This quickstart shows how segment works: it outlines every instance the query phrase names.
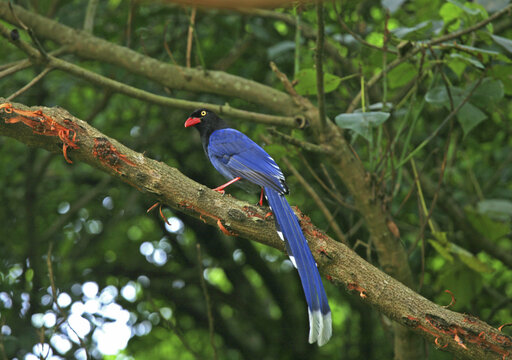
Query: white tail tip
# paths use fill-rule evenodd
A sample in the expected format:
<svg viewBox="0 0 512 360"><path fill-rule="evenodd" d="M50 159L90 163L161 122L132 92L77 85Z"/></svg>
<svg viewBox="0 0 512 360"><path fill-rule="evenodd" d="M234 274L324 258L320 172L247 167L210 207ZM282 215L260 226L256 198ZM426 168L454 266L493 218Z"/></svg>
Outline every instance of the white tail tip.
<svg viewBox="0 0 512 360"><path fill-rule="evenodd" d="M322 346L328 342L332 335L332 323L331 314L330 310L327 314L322 314L320 310L316 310L312 311L308 308L309 321L310 325L309 343L317 342L318 346Z"/></svg>

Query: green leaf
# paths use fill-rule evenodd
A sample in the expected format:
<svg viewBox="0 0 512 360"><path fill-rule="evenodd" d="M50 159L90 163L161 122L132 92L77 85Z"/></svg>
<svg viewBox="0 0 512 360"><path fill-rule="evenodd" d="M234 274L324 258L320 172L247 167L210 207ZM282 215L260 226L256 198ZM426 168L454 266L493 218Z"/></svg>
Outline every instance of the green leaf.
<svg viewBox="0 0 512 360"><path fill-rule="evenodd" d="M474 228L482 235L492 241L496 241L502 238L511 232L511 226L510 222L497 221L493 219L489 216L487 214L478 212L468 206L465 210L466 215L468 219Z"/></svg>
<svg viewBox="0 0 512 360"><path fill-rule="evenodd" d="M446 86L441 85L434 87L428 91L425 97L426 102L436 105L443 105L449 103L449 98ZM464 90L458 87L450 87L450 91L453 98L458 98L463 96Z"/></svg>
<svg viewBox="0 0 512 360"><path fill-rule="evenodd" d="M496 80L489 78L485 78L480 85L475 91L470 99L483 108L489 108L490 105L502 99L504 95L503 85L500 80ZM463 130L465 136L480 123L488 118L478 107L467 101L462 107L457 114L457 118ZM431 89L425 96L425 100L429 103L436 105L443 105L450 110L448 93L444 85L440 85ZM465 91L457 87L451 87L450 89L455 108L465 97Z"/></svg>
<svg viewBox="0 0 512 360"><path fill-rule="evenodd" d="M462 309L467 308L473 299L480 293L482 286L482 276L471 271L468 271L467 267L460 262L448 267L440 274L438 279L439 285L442 289L449 289L455 296L457 301L455 305L455 309ZM446 295L442 298L446 301Z"/></svg>
<svg viewBox="0 0 512 360"><path fill-rule="evenodd" d="M395 36L401 39L410 39L414 40L425 33L427 31L426 30L430 29L432 24L430 20L429 21L425 21L421 22L415 26L413 27L400 27L395 29L391 31ZM414 36L410 36L408 35L416 35Z"/></svg>
<svg viewBox="0 0 512 360"><path fill-rule="evenodd" d="M489 13L493 13L497 11L501 10L511 1L509 0L478 0L478 3L483 6L485 10Z"/></svg>
<svg viewBox="0 0 512 360"><path fill-rule="evenodd" d="M459 60L455 58L449 57L448 57L444 60L446 60L445 64L456 74L459 79L461 79L461 77L464 73L467 67L467 65L465 61Z"/></svg>
<svg viewBox="0 0 512 360"><path fill-rule="evenodd" d="M504 86L502 81L497 79L493 79L487 76L481 83L478 87L473 93L471 97L471 102L478 105L482 108L487 108L500 100L504 97Z"/></svg>
<svg viewBox="0 0 512 360"><path fill-rule="evenodd" d="M482 12L481 11L481 10L477 8L466 6L461 2L457 0L448 0L448 2L455 5L461 9L466 13L470 15L475 16Z"/></svg>
<svg viewBox="0 0 512 360"><path fill-rule="evenodd" d="M461 49L467 50L471 52L475 52L483 54L496 56L500 55L500 53L496 51L469 46L462 44L457 44L457 47Z"/></svg>
<svg viewBox="0 0 512 360"><path fill-rule="evenodd" d="M296 79L298 82L294 89L301 95L317 95L316 74L316 69L302 69L297 75ZM338 87L341 82L341 78L335 75L328 73L324 73L324 92L327 93L334 91Z"/></svg>
<svg viewBox="0 0 512 360"><path fill-rule="evenodd" d="M287 52L290 52L295 49L295 42L291 41L282 41L273 46L268 48L267 51L267 55L269 59L274 59L278 57Z"/></svg>
<svg viewBox="0 0 512 360"><path fill-rule="evenodd" d="M502 199L490 199L488 200L484 200L480 201L477 205L477 211L482 214L485 214L494 219L505 221L512 219L512 202L508 200Z"/></svg>
<svg viewBox="0 0 512 360"><path fill-rule="evenodd" d="M390 88L394 89L402 86L406 84L410 81L416 76L417 72L416 68L412 64L408 63L403 63L391 70L388 74L388 80Z"/></svg>
<svg viewBox="0 0 512 360"><path fill-rule="evenodd" d="M448 244L449 241L448 240L446 232L438 231L434 231L433 234L437 241L444 245Z"/></svg>
<svg viewBox="0 0 512 360"><path fill-rule="evenodd" d="M453 243L448 240L446 232L434 232L433 234L436 240L430 239L429 242L438 253L444 258L453 263L455 256L468 267L478 272L492 272L492 269L485 264L468 251L460 246Z"/></svg>
<svg viewBox="0 0 512 360"><path fill-rule="evenodd" d="M512 40L502 37L495 35L491 35L492 39L499 45L509 52L512 53Z"/></svg>
<svg viewBox="0 0 512 360"><path fill-rule="evenodd" d="M289 28L287 24L285 22L281 21L276 21L274 22L273 23L274 27L279 34L284 36L288 34L289 30Z"/></svg>
<svg viewBox="0 0 512 360"><path fill-rule="evenodd" d="M504 93L508 95L512 95L512 66L508 65L495 65L490 69L489 74L493 76L494 78L498 79L502 82L504 90Z"/></svg>
<svg viewBox="0 0 512 360"><path fill-rule="evenodd" d="M455 261L454 260L453 256L450 253L449 249L437 241L432 239L429 239L428 241L432 246L442 257L451 262Z"/></svg>
<svg viewBox="0 0 512 360"><path fill-rule="evenodd" d="M25 274L25 278L28 283L32 282L34 275L34 270L31 268L30 268L26 270Z"/></svg>
<svg viewBox="0 0 512 360"><path fill-rule="evenodd" d="M441 8L439 13L442 18L445 25L451 24L448 29L448 31L453 31L459 28L460 24L460 19L459 19L463 12L462 8L448 2L443 4Z"/></svg>
<svg viewBox="0 0 512 360"><path fill-rule="evenodd" d="M365 113L340 114L335 118L336 124L340 127L344 129L349 129L364 137L366 140L371 141L371 128L378 126L385 122L389 117L391 113L381 112L369 112Z"/></svg>
<svg viewBox="0 0 512 360"><path fill-rule="evenodd" d="M485 69L485 66L479 61L475 59L468 56L462 55L457 53L454 53L450 54L451 59L452 58L456 58L468 63L480 69Z"/></svg>
<svg viewBox="0 0 512 360"><path fill-rule="evenodd" d="M386 8L391 14L392 14L398 10L402 5L405 1L406 0L383 0L381 1L382 7Z"/></svg>
<svg viewBox="0 0 512 360"><path fill-rule="evenodd" d="M463 130L465 136L474 128L483 121L487 119L487 115L486 115L479 109L475 106L468 102L464 104L457 114L457 119L461 126ZM455 102L460 103L460 100ZM459 106L456 103L455 106Z"/></svg>
<svg viewBox="0 0 512 360"><path fill-rule="evenodd" d="M473 270L483 274L483 272L490 273L494 270L480 260L474 255L470 252L463 248L451 242L450 247L450 252L454 254L467 266Z"/></svg>

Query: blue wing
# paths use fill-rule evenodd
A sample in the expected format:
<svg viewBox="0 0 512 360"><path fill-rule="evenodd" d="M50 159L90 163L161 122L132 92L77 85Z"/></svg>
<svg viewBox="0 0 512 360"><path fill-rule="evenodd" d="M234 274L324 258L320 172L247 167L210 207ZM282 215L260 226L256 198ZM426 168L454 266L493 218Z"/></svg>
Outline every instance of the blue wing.
<svg viewBox="0 0 512 360"><path fill-rule="evenodd" d="M274 160L257 144L245 135L237 130L229 128L225 128L213 132L210 136L207 148L208 156L213 166L224 176L229 179L240 177L262 187L266 187L271 188L281 194L288 193L284 175Z"/></svg>

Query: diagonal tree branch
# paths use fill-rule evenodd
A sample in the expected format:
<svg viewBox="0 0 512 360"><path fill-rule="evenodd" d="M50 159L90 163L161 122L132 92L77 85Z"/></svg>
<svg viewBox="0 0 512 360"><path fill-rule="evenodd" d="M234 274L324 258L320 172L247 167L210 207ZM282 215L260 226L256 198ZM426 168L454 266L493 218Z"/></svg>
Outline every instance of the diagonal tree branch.
<svg viewBox="0 0 512 360"><path fill-rule="evenodd" d="M19 39L14 41L9 37L10 31L0 23L0 34L27 54L34 62L47 64L47 69L55 68L91 82L92 83L116 92L138 99L163 106L176 108L190 111L200 108L207 108L218 113L260 123L303 128L305 125L305 120L302 116L298 115L294 117L288 116L281 116L258 113L233 108L228 105L219 105L201 102L178 99L154 94L98 74L66 61L49 54L45 56L28 44Z"/></svg>
<svg viewBox="0 0 512 360"><path fill-rule="evenodd" d="M229 97L240 98L263 106L273 111L293 116L296 111L293 101L289 95L265 85L220 71L205 71L200 69L186 68L162 62L127 48L71 28L17 6L13 5L15 15L39 37L51 40L61 45L66 46L68 51L84 58L96 60L122 67L134 74L140 75L161 85L166 87L196 92L208 92ZM0 2L0 18L16 25L16 20L10 10L7 2Z"/></svg>
<svg viewBox="0 0 512 360"><path fill-rule="evenodd" d="M278 238L273 221L265 218L265 209L257 208L229 196L222 196L184 176L179 170L149 158L128 148L60 108L30 108L18 103L7 104L0 97L0 135L14 138L30 146L41 147L53 152L62 152L62 143L66 138L43 131L45 123L52 122L54 128L62 127L70 130L69 137L78 147L67 152L72 161L82 161L123 181L145 194L155 196L162 202L181 212L198 218L226 232L236 233L241 237L262 243L284 251L283 243ZM308 218L299 213L302 227L321 272L337 286L345 285L349 289L358 291L363 301L410 330L420 334L429 341L464 359L502 359L509 355L512 344L512 338L493 328L484 322L470 316L454 312L431 302L365 261L347 247L331 239L316 228Z"/></svg>

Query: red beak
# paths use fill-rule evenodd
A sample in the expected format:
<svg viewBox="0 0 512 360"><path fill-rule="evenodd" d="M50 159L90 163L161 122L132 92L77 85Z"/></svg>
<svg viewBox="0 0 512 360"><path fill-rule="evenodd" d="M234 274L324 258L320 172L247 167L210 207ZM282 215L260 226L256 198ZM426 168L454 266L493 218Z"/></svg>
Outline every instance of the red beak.
<svg viewBox="0 0 512 360"><path fill-rule="evenodd" d="M184 125L186 127L190 127L195 125L201 122L201 119L199 118L195 118L191 117L187 119Z"/></svg>

